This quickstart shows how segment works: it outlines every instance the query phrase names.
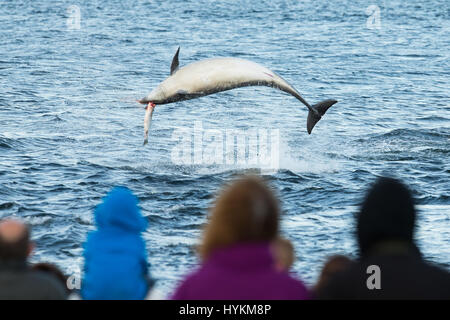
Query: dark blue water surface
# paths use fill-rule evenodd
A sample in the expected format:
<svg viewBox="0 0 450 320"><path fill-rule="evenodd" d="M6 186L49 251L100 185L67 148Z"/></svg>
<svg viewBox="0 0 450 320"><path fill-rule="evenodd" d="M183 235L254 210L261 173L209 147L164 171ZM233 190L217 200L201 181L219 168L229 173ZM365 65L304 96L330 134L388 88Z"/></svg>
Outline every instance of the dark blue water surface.
<svg viewBox="0 0 450 320"><path fill-rule="evenodd" d="M207 216L207 210L218 188L235 175L256 168L245 164L174 163L172 153L178 142L173 133L180 129L194 130L196 120L206 129L225 130L280 129L280 169L265 175L280 196L283 208L282 231L295 245L297 257L294 269L308 284L313 284L326 257L333 253L357 253L353 235L353 216L368 184L385 173L402 178L414 191L420 210L416 237L425 257L446 267L450 267L450 52L450 1L227 1L207 0L173 1L16 1L2 0L0 6L0 216L21 218L31 224L37 247L33 260L55 262L69 274L78 273L83 262L81 245L93 226L92 209L114 185L126 185L139 196L143 213L150 222L145 237L154 274L162 291L169 293L181 277L197 263L195 248ZM330 97L340 101L328 111L310 136L306 131L307 109L296 99L279 91L264 87L242 88L194 100L156 107L150 132L150 144L143 146L143 108L134 101L144 96L169 74L171 59L180 44L180 65L210 57L225 56L245 58L269 67L294 85L311 104ZM78 30L75 19L73 5L78 6L81 18Z"/></svg>

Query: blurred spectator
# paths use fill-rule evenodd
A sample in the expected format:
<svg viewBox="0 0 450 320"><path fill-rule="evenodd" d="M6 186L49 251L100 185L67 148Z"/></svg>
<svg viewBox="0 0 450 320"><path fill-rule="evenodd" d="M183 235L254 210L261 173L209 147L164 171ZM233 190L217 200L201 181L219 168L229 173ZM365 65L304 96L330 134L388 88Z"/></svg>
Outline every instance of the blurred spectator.
<svg viewBox="0 0 450 320"><path fill-rule="evenodd" d="M59 280L62 285L66 290L67 294L70 294L70 290L67 287L67 278L68 278L56 265L48 263L36 263L31 266L32 270L36 271L40 271L49 274L53 276L58 280Z"/></svg>
<svg viewBox="0 0 450 320"><path fill-rule="evenodd" d="M145 298L145 300L167 300L167 296L165 293L155 286L153 286Z"/></svg>
<svg viewBox="0 0 450 320"><path fill-rule="evenodd" d="M30 241L30 233L27 227L21 222L10 220L0 221L0 299L46 300L66 299L67 294L64 286L60 283L56 277L47 273L39 271L33 271L26 262L33 249L33 245Z"/></svg>
<svg viewBox="0 0 450 320"><path fill-rule="evenodd" d="M211 214L210 220L204 232L203 241L200 247L201 266L184 280L171 299L198 299L304 299L308 298L308 292L304 285L284 272L275 271L275 263L271 252L270 245L278 236L279 222L279 207L278 202L272 192L261 179L254 177L248 177L239 179L223 190L217 199Z"/></svg>
<svg viewBox="0 0 450 320"><path fill-rule="evenodd" d="M85 245L84 258L85 256L84 275L81 285L81 299L108 300L122 299L139 300L145 298L154 281L149 277L145 244L140 234L147 228L147 222L142 216L139 208L137 199L128 188L118 187L112 190L95 210L95 218L97 229L89 234Z"/></svg>
<svg viewBox="0 0 450 320"><path fill-rule="evenodd" d="M317 283L313 290L315 295L320 295L320 291L327 285L332 277L339 273L349 269L352 263L352 260L345 256L341 255L335 255L327 259L323 267Z"/></svg>
<svg viewBox="0 0 450 320"><path fill-rule="evenodd" d="M295 253L294 248L290 240L283 238L279 237L274 241L272 242L271 247L275 262L275 267L277 271L284 272L289 272L294 262L295 258Z"/></svg>
<svg viewBox="0 0 450 320"><path fill-rule="evenodd" d="M446 271L424 261L413 239L416 217L416 211L410 191L400 182L391 178L380 178L370 189L363 203L357 218L357 236L360 252L360 260L351 266L348 270L335 275L321 291L319 297L323 299L450 299L450 274Z"/></svg>

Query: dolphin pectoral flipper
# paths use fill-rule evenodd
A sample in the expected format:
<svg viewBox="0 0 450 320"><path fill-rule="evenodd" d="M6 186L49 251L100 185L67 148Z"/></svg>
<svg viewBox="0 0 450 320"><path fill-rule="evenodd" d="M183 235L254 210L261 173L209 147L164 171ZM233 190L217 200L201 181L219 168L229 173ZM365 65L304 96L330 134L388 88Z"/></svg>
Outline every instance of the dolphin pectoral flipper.
<svg viewBox="0 0 450 320"><path fill-rule="evenodd" d="M181 89L177 91L176 94L177 95L187 95L190 93L186 90Z"/></svg>
<svg viewBox="0 0 450 320"><path fill-rule="evenodd" d="M151 123L152 116L154 109L155 105L152 103L148 103L147 107L146 108L146 113L144 119L144 144L145 146L148 142L148 135Z"/></svg>
<svg viewBox="0 0 450 320"><path fill-rule="evenodd" d="M337 100L329 99L320 102L312 106L312 110L309 111L307 119L307 128L308 134L311 134L312 130L316 124L326 112L333 104L337 103Z"/></svg>
<svg viewBox="0 0 450 320"><path fill-rule="evenodd" d="M172 98L176 100L176 101L180 101L194 99L202 96L206 94L203 94L205 93L199 92L192 93L188 91L183 89L179 89Z"/></svg>

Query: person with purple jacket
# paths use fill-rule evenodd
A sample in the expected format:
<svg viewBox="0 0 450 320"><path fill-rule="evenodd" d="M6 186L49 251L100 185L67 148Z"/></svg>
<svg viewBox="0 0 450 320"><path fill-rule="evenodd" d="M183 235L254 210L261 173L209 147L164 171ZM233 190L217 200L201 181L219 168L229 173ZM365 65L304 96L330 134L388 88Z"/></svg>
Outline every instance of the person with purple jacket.
<svg viewBox="0 0 450 320"><path fill-rule="evenodd" d="M203 240L199 250L201 261L201 265L181 283L172 297L175 300L249 300L253 299L262 300L285 300L308 299L310 294L304 284L290 276L287 271L280 271L276 269L275 262L271 249L271 244L278 236L280 211L278 202L273 193L259 177L245 177L237 180L223 190L218 197L203 235Z"/></svg>

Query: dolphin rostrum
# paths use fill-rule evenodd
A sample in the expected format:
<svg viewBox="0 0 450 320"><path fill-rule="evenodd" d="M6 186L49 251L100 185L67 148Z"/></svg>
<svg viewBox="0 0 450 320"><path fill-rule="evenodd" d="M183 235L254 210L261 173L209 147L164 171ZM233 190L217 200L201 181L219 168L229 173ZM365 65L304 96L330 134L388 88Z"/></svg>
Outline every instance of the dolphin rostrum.
<svg viewBox="0 0 450 320"><path fill-rule="evenodd" d="M248 86L266 86L275 88L290 94L302 102L309 110L307 121L307 131L310 134L314 126L331 106L338 101L330 99L322 101L312 106L304 99L300 95L297 90L281 77L270 70L256 63L244 59L227 57L228 58L219 58L207 59L192 63L179 69L179 62L178 57L180 48L178 48L171 65L171 74L152 91L145 97L138 101L142 104L146 104L146 114L144 123L145 131L145 139L144 144L148 143L148 130L155 105L170 103L192 99L236 88Z"/></svg>

